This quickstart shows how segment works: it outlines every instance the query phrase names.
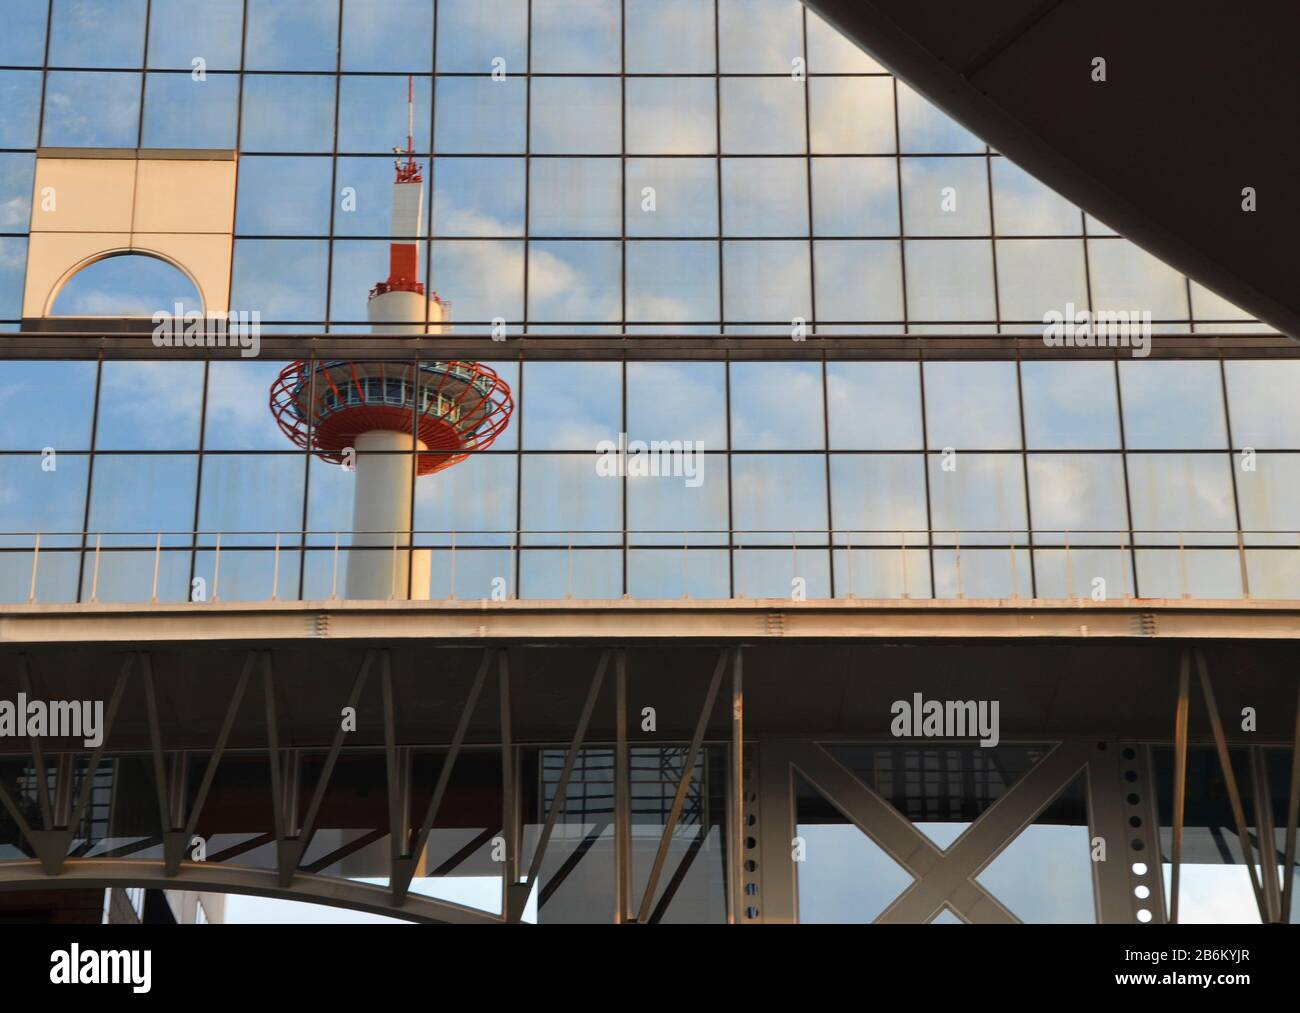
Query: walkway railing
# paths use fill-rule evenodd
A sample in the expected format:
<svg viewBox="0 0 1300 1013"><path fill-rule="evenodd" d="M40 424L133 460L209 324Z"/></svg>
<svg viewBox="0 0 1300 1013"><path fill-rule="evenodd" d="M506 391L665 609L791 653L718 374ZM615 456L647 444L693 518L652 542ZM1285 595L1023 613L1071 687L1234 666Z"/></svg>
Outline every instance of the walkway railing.
<svg viewBox="0 0 1300 1013"><path fill-rule="evenodd" d="M726 592L694 595L703 598L977 598L1098 601L1144 597L1300 599L1300 532L1197 530L766 530L511 530L365 532L367 545L352 545L352 531L0 532L0 603L92 601L132 602L338 600L345 594L347 562L359 553L389 553L394 564L391 599L518 599L520 567L541 567L540 554L563 554L565 562L548 565L544 594L528 593L527 598L691 598L693 588ZM645 574L631 580L657 593L589 594L596 581L582 573L582 565L600 551L626 553L619 584L629 588L628 572L644 566ZM409 589L397 578L413 555L430 554L430 587Z"/></svg>

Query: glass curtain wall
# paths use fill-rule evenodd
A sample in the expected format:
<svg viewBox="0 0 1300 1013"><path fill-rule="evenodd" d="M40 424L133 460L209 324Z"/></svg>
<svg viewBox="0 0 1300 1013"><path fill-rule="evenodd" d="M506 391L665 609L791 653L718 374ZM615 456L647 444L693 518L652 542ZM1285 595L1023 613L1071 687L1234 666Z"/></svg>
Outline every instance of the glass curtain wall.
<svg viewBox="0 0 1300 1013"><path fill-rule="evenodd" d="M489 362L515 391L516 415L492 448L415 483L414 545L432 551L430 598L678 598L1101 597L1294 598L1300 595L1300 545L1293 507L1300 492L1300 409L1283 394L1300 383L1300 363L1264 360L959 362L793 361L543 362ZM186 601L198 577L225 600L342 596L335 544L349 545L355 474L292 447L265 406L278 361L5 362L6 411L0 423L0 596L6 601Z"/></svg>
<svg viewBox="0 0 1300 1013"><path fill-rule="evenodd" d="M414 76L414 156L426 167L422 261L458 332L481 332L498 322L513 332L682 333L972 333L1037 331L1049 309L1147 310L1156 330L1261 330L1249 316L1144 253L988 148L794 0L8 0L0 52L0 328L19 328L36 150L43 148L236 149L240 158L231 309L260 311L265 326L292 331L365 331L367 292L387 271L393 150L407 139L407 77ZM96 305L92 293L59 309L73 315Z"/></svg>

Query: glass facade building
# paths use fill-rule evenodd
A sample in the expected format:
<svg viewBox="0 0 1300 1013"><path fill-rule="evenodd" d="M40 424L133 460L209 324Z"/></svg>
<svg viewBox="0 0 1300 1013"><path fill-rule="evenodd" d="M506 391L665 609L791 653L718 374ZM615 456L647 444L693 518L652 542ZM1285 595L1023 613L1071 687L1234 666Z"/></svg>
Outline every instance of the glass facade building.
<svg viewBox="0 0 1300 1013"><path fill-rule="evenodd" d="M518 408L510 429L488 450L416 484L414 546L433 549L432 598L490 599L498 589L522 598L787 598L801 579L806 598L1063 598L1103 591L1107 597L1294 598L1300 595L1300 546L1291 509L1300 494L1300 410L1284 391L1300 379L1295 361L827 361L492 362L515 390ZM8 411L0 425L0 474L11 493L1 505L3 600L38 601L185 601L197 576L226 601L339 597L348 554L352 474L289 446L264 405L279 362L7 362ZM622 433L627 441L697 443L688 474L611 474L597 445L617 446Z"/></svg>
<svg viewBox="0 0 1300 1013"><path fill-rule="evenodd" d="M414 75L414 149L429 170L422 258L428 287L451 307L441 334L613 335L629 339L607 362L495 362L519 396L517 423L491 450L417 489L415 543L436 548L432 596L485 597L501 579L526 598L787 597L798 580L806 597L1067 597L1104 587L1106 596L1291 597L1300 592L1300 542L1286 515L1300 488L1300 422L1286 394L1296 363L1119 361L1078 351L1066 361L927 361L904 345L897 362L852 362L815 352L796 362L637 362L637 335L811 336L1039 334L1050 310L1149 310L1154 333L1268 331L1062 200L934 108L794 0L431 1L106 0L18 3L0 59L1 208L0 327L20 329L25 244L38 148L237 149L238 171L230 309L259 312L264 333L366 332L366 294L387 269L392 145L405 134L406 75ZM43 600L186 600L195 576L212 582L221 532L225 598L330 597L338 588L332 533L350 530L344 475L291 450L260 408L279 363L181 362L52 364L7 362L9 411L0 427L0 466L14 494L1 505L3 600ZM167 265L130 256L91 263L60 290L52 314L83 319L194 300L195 293ZM626 439L688 443L702 452L700 483L598 476L593 450ZM61 454L59 472L35 472L47 447Z"/></svg>
<svg viewBox="0 0 1300 1013"><path fill-rule="evenodd" d="M731 608L738 600L898 606L904 601L1014 605L1202 599L1232 608L1300 598L1300 356L1269 327L1148 254L990 148L795 0L6 0L0 44L0 606L340 601L356 553L428 555L428 586L393 587L392 599L601 603L675 600ZM493 734L477 726L449 790L462 809L433 829L413 891L506 916L512 886L489 853L513 818L525 852L555 830L528 921L629 920L627 898L646 888L654 921L741 921L762 916L751 818L762 775L734 761L744 733L701 718L683 706L663 740L606 726L566 752L569 728L549 712L502 766ZM1024 780L1044 797L938 905L913 919L1102 920L1089 842L1106 819L1149 850L1130 866L1142 902L1170 887L1172 750L1145 728L1136 747L1083 757L1047 792L1034 773L1060 760L1065 738L1019 726L1001 747L885 742L883 727L841 729L837 702L828 721L844 732L812 761L778 743L787 815L816 858L791 873L800 921L873 921L927 876L848 816L830 781L853 777L937 864ZM379 450L411 471L410 529L354 545L354 473L286 440L267 399L290 361L371 362L386 382L473 357L495 370L514 393L510 424L493 443L434 475L436 450ZM37 237L66 195L42 184L42 164L63 159L205 159L234 164L227 303L206 306L194 275L141 245L87 258L46 297L31 282ZM398 748L374 730L344 751L318 829L293 868L387 888L395 878L381 785ZM241 723L227 755L205 743L168 771L171 794L202 807L207 759L224 815L201 824L214 865L277 870L284 826L240 811L278 762ZM1247 859L1222 833L1231 824L1208 747L1192 747L1186 919L1247 910ZM72 857L164 860L169 825L111 805L163 794L142 739L111 749ZM141 319L177 306L259 315L261 355L144 346ZM397 242L417 244L424 287L440 299L411 342L375 333L367 305ZM1268 745L1233 746L1255 836L1285 839L1285 751ZM1050 314L1149 314L1145 347L1054 347L1041 341ZM408 133L424 187L419 235L395 235L392 158ZM449 752L441 725L401 756L421 812ZM293 750L303 792L332 776L332 711ZM0 773L28 819L38 820L40 764L4 753ZM25 861L31 852L0 809L0 860ZM650 692L680 659L642 664L632 688ZM1115 812L1097 806L1103 761L1114 773ZM352 670L321 682L344 699ZM176 685L201 697L197 663Z"/></svg>
<svg viewBox="0 0 1300 1013"><path fill-rule="evenodd" d="M392 147L406 137L406 75L415 75L415 155L429 161L425 248L429 287L447 298L457 334L487 330L499 319L512 332L789 334L796 319L821 333L1040 333L1044 311L1065 307L1151 311L1155 330L1262 330L1248 316L1145 254L996 154L793 0L438 0L171 0L12 0L0 54L0 325L17 326L35 151L39 148L236 149L240 158L231 308L259 311L265 326L301 332L366 330L367 287L386 266ZM98 287L88 281L63 294L58 312L94 314Z"/></svg>

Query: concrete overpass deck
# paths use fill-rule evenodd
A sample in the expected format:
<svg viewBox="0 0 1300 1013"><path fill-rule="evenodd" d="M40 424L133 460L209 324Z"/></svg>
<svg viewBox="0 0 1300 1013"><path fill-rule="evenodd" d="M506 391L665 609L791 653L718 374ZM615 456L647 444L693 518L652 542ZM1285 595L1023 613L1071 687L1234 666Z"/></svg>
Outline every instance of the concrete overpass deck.
<svg viewBox="0 0 1300 1013"><path fill-rule="evenodd" d="M1010 599L882 600L850 599L795 601L785 599L667 600L354 601L218 602L187 604L33 604L0 606L0 645L131 643L207 640L250 641L421 639L440 641L641 641L884 640L909 641L964 639L1300 639L1300 600L1133 599L1111 601Z"/></svg>

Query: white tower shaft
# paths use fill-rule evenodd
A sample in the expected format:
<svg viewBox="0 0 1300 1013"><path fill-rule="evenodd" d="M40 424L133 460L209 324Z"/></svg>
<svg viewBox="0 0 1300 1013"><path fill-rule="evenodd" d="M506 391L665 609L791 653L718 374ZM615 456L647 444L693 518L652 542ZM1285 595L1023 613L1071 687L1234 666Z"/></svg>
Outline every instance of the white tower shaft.
<svg viewBox="0 0 1300 1013"><path fill-rule="evenodd" d="M356 551L349 552L345 597L354 600L407 600L409 591L410 600L427 600L430 596L432 553L429 549L407 549L411 539L413 473L410 451L427 449L409 434L380 429L357 436L352 545Z"/></svg>

